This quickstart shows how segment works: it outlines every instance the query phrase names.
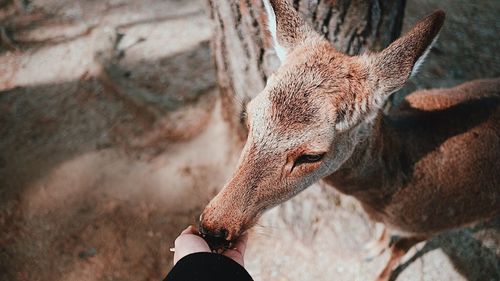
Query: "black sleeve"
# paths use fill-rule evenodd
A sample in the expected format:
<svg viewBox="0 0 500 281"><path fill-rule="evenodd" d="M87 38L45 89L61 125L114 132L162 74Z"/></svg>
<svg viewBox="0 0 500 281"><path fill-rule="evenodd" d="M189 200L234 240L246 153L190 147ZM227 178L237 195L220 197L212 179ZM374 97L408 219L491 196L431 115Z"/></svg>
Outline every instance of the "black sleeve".
<svg viewBox="0 0 500 281"><path fill-rule="evenodd" d="M247 271L239 264L226 256L214 253L201 252L188 255L179 260L163 281L236 281L253 281L253 280Z"/></svg>

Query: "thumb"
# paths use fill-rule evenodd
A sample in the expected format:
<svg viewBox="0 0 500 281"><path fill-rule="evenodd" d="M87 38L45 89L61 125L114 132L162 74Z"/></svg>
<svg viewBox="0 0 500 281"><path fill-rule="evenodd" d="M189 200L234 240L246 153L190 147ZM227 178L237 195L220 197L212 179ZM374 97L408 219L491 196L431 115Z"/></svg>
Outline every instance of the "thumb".
<svg viewBox="0 0 500 281"><path fill-rule="evenodd" d="M223 256L224 255L232 259L238 263L242 266L244 266L244 255L246 250L246 246L248 239L248 234L243 234L237 241L233 248L227 250L223 252Z"/></svg>

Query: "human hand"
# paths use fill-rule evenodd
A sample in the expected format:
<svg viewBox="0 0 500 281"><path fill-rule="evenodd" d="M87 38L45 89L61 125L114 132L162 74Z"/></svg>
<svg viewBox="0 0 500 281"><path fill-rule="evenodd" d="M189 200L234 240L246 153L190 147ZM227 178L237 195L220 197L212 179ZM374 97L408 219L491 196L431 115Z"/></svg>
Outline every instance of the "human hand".
<svg viewBox="0 0 500 281"><path fill-rule="evenodd" d="M200 237L196 228L191 225L181 232L181 234L176 238L175 243L174 265L183 257L193 253L202 252L211 252L210 248L205 240L201 237ZM238 263L242 266L244 266L244 255L248 238L248 234L244 234L239 238L231 249L226 249L222 254L232 259Z"/></svg>

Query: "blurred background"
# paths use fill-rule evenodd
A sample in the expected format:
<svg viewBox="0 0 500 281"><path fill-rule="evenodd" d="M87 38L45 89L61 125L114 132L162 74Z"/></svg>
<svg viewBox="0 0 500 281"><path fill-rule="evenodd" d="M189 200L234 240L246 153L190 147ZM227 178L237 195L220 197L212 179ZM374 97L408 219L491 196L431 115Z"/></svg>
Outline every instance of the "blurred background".
<svg viewBox="0 0 500 281"><path fill-rule="evenodd" d="M214 29L203 0L114 0L92 1L30 0L0 0L0 280L161 280L170 269L173 255L169 250L179 232L189 224L194 224L206 203L215 195L232 173L241 148L222 112L214 62L209 43ZM363 260L362 247L377 231L355 201L320 183L314 185L292 200L268 212L252 231L246 262L248 270L256 280L373 280L388 258L387 254L369 262ZM402 32L407 30L420 18L440 7L447 12L447 19L439 40L420 72L396 98L416 89L452 86L473 79L500 76L500 39L500 2L496 0L470 1L408 0L406 6ZM408 255L398 273L396 280L500 280L500 223L496 220L471 228L451 231L419 245Z"/></svg>

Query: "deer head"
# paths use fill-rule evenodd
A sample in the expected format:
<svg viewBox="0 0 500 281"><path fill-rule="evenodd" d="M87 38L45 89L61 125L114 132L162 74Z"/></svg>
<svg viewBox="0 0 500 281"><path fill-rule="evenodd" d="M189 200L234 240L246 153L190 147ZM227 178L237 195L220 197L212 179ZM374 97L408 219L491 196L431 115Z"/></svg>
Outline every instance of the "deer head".
<svg viewBox="0 0 500 281"><path fill-rule="evenodd" d="M424 58L442 26L445 17L443 11L438 11L423 19L407 34L393 43L381 52L351 57L336 51L332 45L305 23L286 0L265 0L269 29L273 38L276 52L281 61L281 66L268 80L265 89L246 105L247 123L249 133L235 173L218 195L206 207L200 218L200 231L208 236L227 241L233 240L253 225L264 211L292 197L313 183L334 172L349 158L360 139L365 124L369 124L391 94L402 87Z"/></svg>

